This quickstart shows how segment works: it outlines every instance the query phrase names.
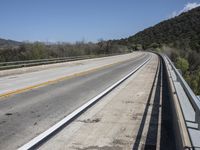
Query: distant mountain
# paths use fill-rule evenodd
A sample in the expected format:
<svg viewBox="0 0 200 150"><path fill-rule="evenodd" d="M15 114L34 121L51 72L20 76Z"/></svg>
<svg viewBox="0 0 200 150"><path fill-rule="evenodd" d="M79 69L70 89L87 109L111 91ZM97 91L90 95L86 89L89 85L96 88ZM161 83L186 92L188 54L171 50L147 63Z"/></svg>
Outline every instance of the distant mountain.
<svg viewBox="0 0 200 150"><path fill-rule="evenodd" d="M10 40L8 40L0 38L0 49L10 47L16 47L22 44L21 42Z"/></svg>
<svg viewBox="0 0 200 150"><path fill-rule="evenodd" d="M146 48L153 44L169 44L175 47L186 49L189 48L196 51L196 52L200 52L200 7L191 10L187 12L183 13L178 16L159 23L156 25L152 27L146 29L134 35L125 40L129 43L140 44L142 44L144 48Z"/></svg>

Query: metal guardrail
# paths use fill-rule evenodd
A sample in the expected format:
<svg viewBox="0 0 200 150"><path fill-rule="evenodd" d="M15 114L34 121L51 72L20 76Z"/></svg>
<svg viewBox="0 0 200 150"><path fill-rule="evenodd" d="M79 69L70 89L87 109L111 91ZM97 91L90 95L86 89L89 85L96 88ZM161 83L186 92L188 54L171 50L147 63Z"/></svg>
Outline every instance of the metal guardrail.
<svg viewBox="0 0 200 150"><path fill-rule="evenodd" d="M179 81L181 85L189 100L195 112L195 120L198 125L198 129L200 130L200 102L192 90L182 76L176 68L172 62L169 58L169 57L164 55L164 56L171 66L177 78L177 81Z"/></svg>
<svg viewBox="0 0 200 150"><path fill-rule="evenodd" d="M14 65L18 64L33 63L39 62L52 61L62 60L69 59L73 59L86 57L90 57L93 55L89 56L91 55L85 55L83 56L66 57L61 57L57 58L43 59L30 60L20 61L5 62L0 62L0 66Z"/></svg>
<svg viewBox="0 0 200 150"><path fill-rule="evenodd" d="M41 65L56 63L60 63L63 62L79 60L93 58L102 57L118 55L122 54L120 53L116 53L114 54L108 54L104 55L106 54L96 55L85 55L81 56L67 57L54 58L48 59L43 59L31 60L21 61L5 62L0 62L0 70L12 69L16 68L27 67Z"/></svg>
<svg viewBox="0 0 200 150"><path fill-rule="evenodd" d="M16 68L27 67L41 65L56 63L59 63L69 61L78 60L83 59L92 58L94 57L84 56L80 56L78 57L66 57L62 58L48 59L33 60L23 61L7 62L0 63L0 70L12 69Z"/></svg>
<svg viewBox="0 0 200 150"><path fill-rule="evenodd" d="M200 100L200 96L198 94L197 98Z"/></svg>

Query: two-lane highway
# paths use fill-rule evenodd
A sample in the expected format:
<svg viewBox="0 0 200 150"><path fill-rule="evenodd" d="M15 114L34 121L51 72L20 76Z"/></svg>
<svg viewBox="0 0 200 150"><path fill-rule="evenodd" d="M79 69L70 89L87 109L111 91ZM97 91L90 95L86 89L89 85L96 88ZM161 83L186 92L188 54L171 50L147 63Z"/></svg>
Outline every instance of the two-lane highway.
<svg viewBox="0 0 200 150"><path fill-rule="evenodd" d="M41 87L32 89L18 94L12 95L8 97L4 97L0 98L0 149L15 149L20 146L21 146L30 140L37 135L44 131L63 118L71 112L83 104L103 91L111 85L122 78L129 73L135 68L151 57L154 54L146 53L142 53L139 55L135 55L138 57L132 57L117 63L116 62L112 65L93 71L81 74L75 77L73 77L57 82ZM12 88L12 83L7 84ZM16 81L19 85L20 87L20 82ZM16 79L12 78L13 82ZM133 56L134 54L128 54ZM46 74L46 75L48 79L48 74ZM33 78L37 80L37 77Z"/></svg>

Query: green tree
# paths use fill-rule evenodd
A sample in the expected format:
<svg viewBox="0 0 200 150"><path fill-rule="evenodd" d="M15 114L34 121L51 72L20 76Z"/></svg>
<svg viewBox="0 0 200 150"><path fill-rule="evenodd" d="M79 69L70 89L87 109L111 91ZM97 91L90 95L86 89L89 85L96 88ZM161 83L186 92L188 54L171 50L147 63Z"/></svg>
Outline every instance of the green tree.
<svg viewBox="0 0 200 150"><path fill-rule="evenodd" d="M189 69L189 65L188 61L184 58L178 57L176 61L176 66L178 69L182 69L180 70L185 74L188 69Z"/></svg>

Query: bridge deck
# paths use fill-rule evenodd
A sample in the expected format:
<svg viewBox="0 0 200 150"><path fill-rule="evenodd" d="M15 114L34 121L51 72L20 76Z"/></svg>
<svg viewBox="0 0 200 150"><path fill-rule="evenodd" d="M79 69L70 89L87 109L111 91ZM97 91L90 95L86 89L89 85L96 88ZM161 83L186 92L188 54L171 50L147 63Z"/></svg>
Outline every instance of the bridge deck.
<svg viewBox="0 0 200 150"><path fill-rule="evenodd" d="M146 65L143 69L135 74L112 92L91 108L79 117L57 134L40 148L45 149L87 149L140 149L143 147L156 147L157 143L159 143L160 137L160 132L158 126L160 126L158 116L160 112L152 112L155 108L159 108L159 104L155 104L155 90L154 88L153 93L150 97L151 90L154 80L158 63L158 57L154 55L150 63ZM154 122L152 123L152 119Z"/></svg>

